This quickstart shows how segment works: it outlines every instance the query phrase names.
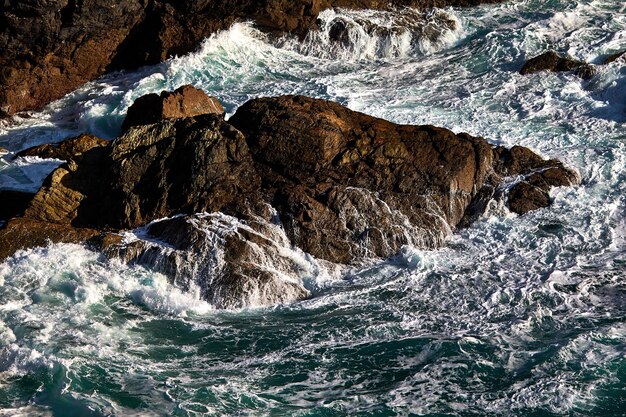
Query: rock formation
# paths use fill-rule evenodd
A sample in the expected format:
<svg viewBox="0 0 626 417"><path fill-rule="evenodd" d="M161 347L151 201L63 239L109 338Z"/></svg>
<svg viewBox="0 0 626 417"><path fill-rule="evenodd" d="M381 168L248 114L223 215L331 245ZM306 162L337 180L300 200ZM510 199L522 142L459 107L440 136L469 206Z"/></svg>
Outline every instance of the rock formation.
<svg viewBox="0 0 626 417"><path fill-rule="evenodd" d="M174 278L200 285L204 297L222 306L253 305L250 294L268 293L278 285L289 300L305 296L306 290L292 277L305 267L298 259L310 255L321 260L344 264L357 264L365 258L393 256L404 244L431 249L442 244L452 230L470 223L483 213L490 199L507 199L511 210L520 213L550 205L549 188L577 183L577 175L555 160L545 160L523 147L509 149L491 146L483 139L430 126L399 125L350 110L335 103L298 96L256 99L243 105L227 123L221 115L208 114L161 120L157 123L133 126L107 146L96 146L53 171L21 217L11 220L0 232L0 245L3 258L19 248L41 244L42 239L81 241L96 236L95 231L116 232L132 229L141 230L134 241L107 238L104 252L165 271ZM216 288L231 288L237 296L216 293ZM137 112L147 101L138 99ZM288 255L290 250L297 250L302 256ZM286 301L265 296L264 300ZM198 94L186 88L188 95Z"/></svg>
<svg viewBox="0 0 626 417"><path fill-rule="evenodd" d="M90 135L84 134L77 137L68 139L58 144L45 144L29 148L17 153L15 157L34 156L47 159L58 159L67 161L71 160L96 147L107 146L109 141Z"/></svg>
<svg viewBox="0 0 626 417"><path fill-rule="evenodd" d="M562 72L566 72L573 71L575 74L584 79L590 79L596 72L595 68L592 65L585 62L559 56L555 51L548 51L536 57L529 59L524 65L520 71L520 74L525 75L541 71Z"/></svg>
<svg viewBox="0 0 626 417"><path fill-rule="evenodd" d="M127 114L122 126L123 132L133 126L150 124L158 122L162 120L196 116L206 114L215 114L223 117L225 112L220 102L215 98L207 96L203 91L196 89L189 85L181 87L173 92L163 91L161 95L155 94L149 94L141 97L135 101L128 110Z"/></svg>
<svg viewBox="0 0 626 417"><path fill-rule="evenodd" d="M0 221L4 221L23 214L27 206L34 196L34 194L26 192L13 190L0 190L0 201L3 201L0 205Z"/></svg>
<svg viewBox="0 0 626 417"><path fill-rule="evenodd" d="M315 27L317 15L324 9L334 7L383 9L392 6L430 7L467 6L502 0L346 0L308 0L295 2L290 0L255 1L241 0L226 2L219 0L157 0L153 1L133 0L110 1L94 0L86 2L73 0L8 0L0 3L0 110L0 116L40 107L72 91L84 83L112 70L135 68L147 64L155 64L171 56L185 54L197 48L201 41L213 33L226 29L235 21L254 21L259 28L267 32L292 33L301 37Z"/></svg>

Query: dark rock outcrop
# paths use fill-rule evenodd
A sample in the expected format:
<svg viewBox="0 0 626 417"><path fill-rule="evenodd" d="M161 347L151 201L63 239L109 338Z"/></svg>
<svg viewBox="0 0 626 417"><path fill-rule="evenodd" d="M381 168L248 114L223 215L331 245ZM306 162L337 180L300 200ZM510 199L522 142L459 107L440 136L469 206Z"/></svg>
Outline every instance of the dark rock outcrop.
<svg viewBox="0 0 626 417"><path fill-rule="evenodd" d="M132 106L128 109L127 114L122 126L122 130L126 131L133 126L144 125L156 123L162 120L190 117L206 114L224 115L224 109L219 101L215 97L210 97L203 91L195 88L189 85L185 85L172 92L165 91L160 94L149 94L141 97L134 102Z"/></svg>
<svg viewBox="0 0 626 417"><path fill-rule="evenodd" d="M109 239L105 251L130 261L152 266L178 279L200 285L204 297L226 307L253 304L250 294L273 293L277 287L291 299L307 294L299 282L284 278L296 275L304 267L286 252L300 250L322 260L346 264L358 263L364 258L393 256L404 244L431 248L441 245L452 230L470 223L482 214L489 200L508 197L511 210L520 213L550 205L549 188L577 183L577 175L557 161L543 159L524 147L504 148L491 146L483 139L430 126L399 125L350 110L338 104L299 96L255 99L242 106L227 124L218 114L163 120L154 124L135 126L106 146L93 148L56 169L30 203L22 218L11 220L0 232L5 256L21 246L26 239L13 239L22 233L36 245L46 238L74 241L94 234L94 230L115 232L140 227L162 218L184 215L152 224L133 242ZM60 230L75 230L65 238L56 236ZM214 292L229 287L228 296ZM265 295L264 300L286 301ZM30 221L36 228L23 228Z"/></svg>
<svg viewBox="0 0 626 417"><path fill-rule="evenodd" d="M0 190L0 201L2 202L0 205L0 221L8 220L24 213L28 204L34 196L34 194L26 192L13 190Z"/></svg>
<svg viewBox="0 0 626 417"><path fill-rule="evenodd" d="M500 196L498 189L504 186L506 177L533 178L533 186L547 194L551 186L568 185L578 182L576 175L557 161L546 161L525 148L494 148L482 139L430 126L414 126L398 125L350 110L335 103L301 97L283 97L253 100L241 107L229 122L244 133L264 182L266 196L278 211L290 238L295 245L319 258L349 263L364 256L391 257L404 243L427 248L441 245L449 230L463 225L469 209L490 189L492 198ZM553 172L561 172L561 177L547 180L543 183L538 179ZM549 205L548 198L541 207Z"/></svg>
<svg viewBox="0 0 626 417"><path fill-rule="evenodd" d="M19 250L46 246L51 243L82 243L87 241L100 235L100 231L88 228L76 228L66 223L57 223L47 222L25 217L18 217L10 220L7 225L0 229L0 259L4 260Z"/></svg>
<svg viewBox="0 0 626 417"><path fill-rule="evenodd" d="M592 65L585 62L559 56L555 51L548 51L536 57L529 59L524 65L520 71L520 74L525 75L542 71L561 72L566 72L573 71L575 74L584 79L588 79L594 76L596 71Z"/></svg>
<svg viewBox="0 0 626 417"><path fill-rule="evenodd" d="M222 211L258 186L259 180L254 170L251 157L243 135L216 115L203 115L195 118L171 119L155 124L134 127L105 148L94 148L79 158L61 166L51 174L26 211L25 216L51 222L66 222L78 227L89 227L119 229L138 227L156 219L180 213L188 213Z"/></svg>
<svg viewBox="0 0 626 417"><path fill-rule="evenodd" d="M57 144L44 144L26 149L17 153L15 157L34 156L49 159L58 159L68 161L80 156L84 153L96 147L108 146L109 141L90 135L84 134L74 138L67 139Z"/></svg>
<svg viewBox="0 0 626 417"><path fill-rule="evenodd" d="M267 32L291 33L302 36L315 27L317 15L324 9L334 7L385 9L392 6L432 7L455 6L468 6L500 0L308 0L295 2L290 0L255 1L241 0L226 2L219 0L157 0L153 1L133 0L110 1L106 0L77 1L73 0L26 0L0 2L0 116L40 107L75 89L83 83L112 70L131 69L148 64L155 64L169 57L194 51L203 39L220 30L226 29L235 21L254 21L258 27Z"/></svg>

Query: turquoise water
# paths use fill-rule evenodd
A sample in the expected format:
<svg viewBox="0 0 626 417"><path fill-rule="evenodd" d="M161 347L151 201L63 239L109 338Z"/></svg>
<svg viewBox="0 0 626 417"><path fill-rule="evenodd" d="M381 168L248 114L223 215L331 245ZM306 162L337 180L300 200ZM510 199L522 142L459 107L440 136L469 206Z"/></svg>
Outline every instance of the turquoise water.
<svg viewBox="0 0 626 417"><path fill-rule="evenodd" d="M626 416L626 65L618 62L598 68L597 76L585 82L570 74L539 74L523 77L516 72L525 60L550 48L596 64L611 53L626 49L626 11L619 1L519 1L473 9L443 11L458 25L442 29L438 42L429 43L401 36L378 38L355 33L350 47L331 49L322 35L303 44L287 40L271 43L249 25L242 23L208 40L197 53L132 73L115 74L91 83L39 112L0 127L0 145L13 152L32 144L57 141L83 131L114 138L128 106L140 95L191 83L220 98L230 115L250 97L293 93L337 100L353 109L402 123L428 123L483 136L493 143L525 145L546 156L560 158L579 171L584 183L579 187L553 190L554 206L519 218L498 206L470 228L455 232L442 250L426 251L408 247L391 260L365 260L362 268L329 267L302 278L312 298L292 305L222 311L199 299L196 288L186 293L170 285L161 274L107 260L78 245L57 245L21 252L0 266L0 415L115 416L291 415L296 416L391 415L474 416ZM9 154L0 161L0 188L37 189L41 180L58 162L27 159L12 161ZM342 18L393 27L397 15L365 12L338 12ZM325 22L338 17L329 11L322 16Z"/></svg>

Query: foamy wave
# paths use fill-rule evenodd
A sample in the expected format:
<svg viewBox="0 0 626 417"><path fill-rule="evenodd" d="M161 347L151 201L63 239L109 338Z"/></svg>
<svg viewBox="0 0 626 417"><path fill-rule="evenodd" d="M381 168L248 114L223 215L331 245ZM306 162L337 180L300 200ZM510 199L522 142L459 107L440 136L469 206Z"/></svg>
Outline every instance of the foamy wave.
<svg viewBox="0 0 626 417"><path fill-rule="evenodd" d="M292 246L281 225L258 217L245 222L237 218L220 213L204 214L156 221L145 227L124 235L124 244L107 250L111 256L118 256L128 262L146 266L156 271L163 271L180 287L192 292L220 308L258 307L292 302L301 299L337 276L340 267L319 261ZM181 239L181 233L195 236L189 242L178 248L174 242ZM151 236L149 230L162 224L167 229L162 236Z"/></svg>
<svg viewBox="0 0 626 417"><path fill-rule="evenodd" d="M327 59L368 60L384 58L397 58L432 54L454 44L463 32L460 20L450 11L435 9L424 12L411 9L403 9L395 11L353 10L330 10L322 11L318 17L319 31L310 31L303 43L291 40L284 41L284 46L304 54Z"/></svg>

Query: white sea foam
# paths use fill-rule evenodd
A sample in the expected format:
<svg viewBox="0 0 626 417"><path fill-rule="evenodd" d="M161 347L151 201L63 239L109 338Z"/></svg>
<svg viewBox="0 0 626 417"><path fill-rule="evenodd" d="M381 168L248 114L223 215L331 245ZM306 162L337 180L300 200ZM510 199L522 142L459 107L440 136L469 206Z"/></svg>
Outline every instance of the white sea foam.
<svg viewBox="0 0 626 417"><path fill-rule="evenodd" d="M411 9L401 9L394 11L354 10L336 9L323 11L318 17L319 29L310 33L302 43L289 38L283 41L283 46L301 53L327 59L337 59L354 61L396 58L405 58L416 55L426 55L435 53L456 43L463 32L461 22L452 12L436 9L423 12Z"/></svg>
<svg viewBox="0 0 626 417"><path fill-rule="evenodd" d="M596 407L612 408L623 389L624 303L626 152L624 143L626 83L623 64L618 62L599 68L593 79L584 82L571 73L522 76L517 73L524 60L550 49L596 63L606 55L626 49L624 5L611 0L555 1L536 13L537 2L516 2L452 11L463 29L430 50L410 49L402 35L394 38L391 49L373 52L368 42L337 51L346 60L326 59L324 53L273 44L250 24L239 24L207 40L198 52L138 72L113 75L91 83L32 117L2 123L0 145L13 152L33 144L56 141L85 129L113 137L129 104L140 95L191 83L220 98L230 114L250 97L297 93L337 100L357 110L399 122L435 124L481 136L497 144L528 146L548 157L558 157L581 171L582 187L553 189L554 206L523 216L512 216L494 206L493 214L452 236L446 248L432 252L405 247L396 258L306 285L315 296L300 303L268 309L217 311L197 297L197 290L181 292L158 273L108 262L80 246L60 245L23 252L0 266L0 331L2 382L21 376L51 375L53 367L63 367L73 382L64 381L65 393L113 416L131 414L97 377L98 371L155 410L227 415L244 408L252 415L285 414L284 403L306 408L323 407L330 413L467 414L493 415L547 413L581 416L597 415ZM18 402L10 407L7 415L40 411ZM358 19L358 15L327 11L323 25L340 16ZM82 388L80 378L94 377L95 390ZM24 174L24 183L33 189L34 178ZM2 176L0 186L15 180Z"/></svg>

